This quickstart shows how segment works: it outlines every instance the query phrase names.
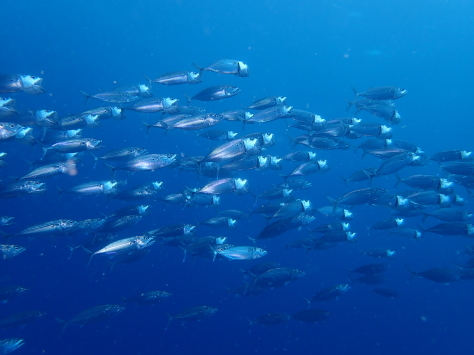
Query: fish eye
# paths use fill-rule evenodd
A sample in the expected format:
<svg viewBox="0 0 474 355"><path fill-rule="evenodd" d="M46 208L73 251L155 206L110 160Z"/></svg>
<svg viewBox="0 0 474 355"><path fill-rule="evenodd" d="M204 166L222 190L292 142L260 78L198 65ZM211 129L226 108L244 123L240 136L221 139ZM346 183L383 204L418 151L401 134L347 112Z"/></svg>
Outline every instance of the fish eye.
<svg viewBox="0 0 474 355"><path fill-rule="evenodd" d="M17 125L14 124L10 124L10 127L13 128Z"/></svg>

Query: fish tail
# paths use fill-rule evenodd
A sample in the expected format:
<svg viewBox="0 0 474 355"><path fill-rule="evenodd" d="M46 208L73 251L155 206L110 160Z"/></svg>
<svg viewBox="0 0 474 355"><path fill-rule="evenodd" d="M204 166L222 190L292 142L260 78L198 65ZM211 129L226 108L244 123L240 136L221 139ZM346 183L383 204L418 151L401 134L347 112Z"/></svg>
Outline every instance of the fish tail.
<svg viewBox="0 0 474 355"><path fill-rule="evenodd" d="M328 196L327 195L327 199L332 203L333 207L333 211L334 213L336 209L338 204L337 200L334 199Z"/></svg>
<svg viewBox="0 0 474 355"><path fill-rule="evenodd" d="M103 163L112 171L112 179L114 180L115 178L116 168L113 166L107 163Z"/></svg>
<svg viewBox="0 0 474 355"><path fill-rule="evenodd" d="M195 63L192 63L193 66L200 72L199 77L200 78L205 68L199 66Z"/></svg>
<svg viewBox="0 0 474 355"><path fill-rule="evenodd" d="M60 323L62 327L61 331L59 335L59 337L61 337L65 330L68 324L67 322L57 317L54 319Z"/></svg>
<svg viewBox="0 0 474 355"><path fill-rule="evenodd" d="M345 186L348 187L348 179L342 176L341 175L341 180L342 178L345 183Z"/></svg>
<svg viewBox="0 0 474 355"><path fill-rule="evenodd" d="M142 123L146 128L146 137L148 138L150 130L150 127L151 129L152 125L150 125L144 121L142 119Z"/></svg>
<svg viewBox="0 0 474 355"><path fill-rule="evenodd" d="M347 109L346 107L346 111L347 111L354 105L356 104L352 101L347 100L349 99L345 99L348 104Z"/></svg>
<svg viewBox="0 0 474 355"><path fill-rule="evenodd" d="M89 258L88 260L88 264L87 262L86 269L90 264L92 259L95 254L92 253ZM83 249L88 251L89 252L87 249L83 247Z"/></svg>
<svg viewBox="0 0 474 355"><path fill-rule="evenodd" d="M409 264L405 264L405 266L411 274L411 276L409 280L411 281L417 274L418 276L418 273L412 270L408 265Z"/></svg>
<svg viewBox="0 0 474 355"><path fill-rule="evenodd" d="M82 91L80 91L83 96L84 94L85 100L85 105L87 105L89 100L92 96L93 95L90 95L81 90Z"/></svg>
<svg viewBox="0 0 474 355"><path fill-rule="evenodd" d="M422 222L423 223L425 223L426 220L430 215L425 212L421 212L423 213Z"/></svg>
<svg viewBox="0 0 474 355"><path fill-rule="evenodd" d="M168 319L169 319L167 324L164 330L167 330L169 327L173 319L173 318L170 314L166 313L165 314L167 315Z"/></svg>
<svg viewBox="0 0 474 355"><path fill-rule="evenodd" d="M398 174L397 172L395 175L397 180L394 186L394 187L398 187L398 186L401 181L401 179L399 175Z"/></svg>
<svg viewBox="0 0 474 355"><path fill-rule="evenodd" d="M352 86L351 87L353 91L356 96L356 97L360 95L359 94L356 89Z"/></svg>
<svg viewBox="0 0 474 355"><path fill-rule="evenodd" d="M149 85L150 83L151 85L152 81L149 77L144 74L142 74L144 77L148 82Z"/></svg>
<svg viewBox="0 0 474 355"><path fill-rule="evenodd" d="M184 97L185 96L187 100L187 105L189 106L192 100L192 98L186 94L182 93Z"/></svg>
<svg viewBox="0 0 474 355"><path fill-rule="evenodd" d="M213 252L213 260L214 262L217 255L217 251L213 248L211 244L208 244L211 249Z"/></svg>

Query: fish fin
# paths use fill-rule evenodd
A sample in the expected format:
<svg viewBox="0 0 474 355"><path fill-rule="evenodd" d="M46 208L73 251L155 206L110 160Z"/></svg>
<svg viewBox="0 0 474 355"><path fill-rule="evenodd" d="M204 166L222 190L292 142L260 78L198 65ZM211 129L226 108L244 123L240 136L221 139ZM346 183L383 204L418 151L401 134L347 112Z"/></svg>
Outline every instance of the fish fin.
<svg viewBox="0 0 474 355"><path fill-rule="evenodd" d="M360 95L359 94L356 89L352 86L351 87L353 91L356 96L356 97Z"/></svg>
<svg viewBox="0 0 474 355"><path fill-rule="evenodd" d="M312 307L311 306L311 300L310 300L307 298L303 297L304 301L305 299L308 304L308 308Z"/></svg>
<svg viewBox="0 0 474 355"><path fill-rule="evenodd" d="M256 239L249 236L246 237L253 242L255 245Z"/></svg>

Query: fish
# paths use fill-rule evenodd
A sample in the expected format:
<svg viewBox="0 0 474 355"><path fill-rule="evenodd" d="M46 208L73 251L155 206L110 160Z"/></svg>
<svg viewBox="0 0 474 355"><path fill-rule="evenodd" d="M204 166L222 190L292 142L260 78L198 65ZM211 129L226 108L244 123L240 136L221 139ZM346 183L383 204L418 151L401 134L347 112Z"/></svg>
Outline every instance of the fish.
<svg viewBox="0 0 474 355"><path fill-rule="evenodd" d="M46 191L45 187L45 183L37 181L31 180L24 181L16 182L3 185L0 185L0 198L11 198L26 195L35 195L44 194Z"/></svg>
<svg viewBox="0 0 474 355"><path fill-rule="evenodd" d="M129 103L139 100L140 96L126 92L118 91L110 91L100 92L96 94L92 95L86 93L81 91L85 98L87 103L90 98L92 98L103 102L117 104L122 104Z"/></svg>
<svg viewBox="0 0 474 355"><path fill-rule="evenodd" d="M441 235L450 236L458 236L456 235L465 236L471 236L474 232L474 225L469 223L458 221L454 221L456 222L452 222L442 223L438 224L425 230L425 232L429 232Z"/></svg>
<svg viewBox="0 0 474 355"><path fill-rule="evenodd" d="M401 178L397 176L398 180L396 186L401 182L413 188L422 189L432 189L436 190L445 189L450 187L454 184L447 179L431 175L413 175L406 178Z"/></svg>
<svg viewBox="0 0 474 355"><path fill-rule="evenodd" d="M66 193L84 196L101 195L114 195L118 193L118 187L120 184L120 182L115 180L105 180L101 181L96 181L80 184L69 189L65 190L60 190L60 193Z"/></svg>
<svg viewBox="0 0 474 355"><path fill-rule="evenodd" d="M210 140L214 140L221 141L221 140L225 141L229 141L235 139L235 138L238 133L232 132L234 131L213 130L208 130L208 131L198 134L198 137L203 137Z"/></svg>
<svg viewBox="0 0 474 355"><path fill-rule="evenodd" d="M12 258L22 253L27 249L21 246L6 244L0 244L0 257L5 260L6 259Z"/></svg>
<svg viewBox="0 0 474 355"><path fill-rule="evenodd" d="M318 301L328 301L336 299L346 292L351 288L350 285L346 284L338 284L327 287L321 290L314 296L310 299L306 301L308 301L308 303Z"/></svg>
<svg viewBox="0 0 474 355"><path fill-rule="evenodd" d="M289 314L283 313L269 313L260 316L253 320L249 320L249 321L251 325L256 324L265 325L265 326L282 324L283 323L287 322L290 318Z"/></svg>
<svg viewBox="0 0 474 355"><path fill-rule="evenodd" d="M205 114L194 116L180 120L168 128L170 129L193 130L199 130L210 127L216 125L221 122L224 118L224 116L217 114L209 113L205 113Z"/></svg>
<svg viewBox="0 0 474 355"><path fill-rule="evenodd" d="M126 303L133 303L139 305L152 305L158 303L159 303L163 300L168 298L172 296L172 294L166 291L157 290L153 291L142 292L129 298L124 299L123 302Z"/></svg>
<svg viewBox="0 0 474 355"><path fill-rule="evenodd" d="M357 273L365 275L374 275L382 273L386 271L388 267L388 265L384 263L372 263L374 264L369 264L363 265L354 269L350 270L351 273Z"/></svg>
<svg viewBox="0 0 474 355"><path fill-rule="evenodd" d="M381 188L366 188L352 191L342 196L336 200L329 197L327 198L333 203L334 209L340 204L348 205L352 206L364 204L368 204L387 193L388 193L388 190Z"/></svg>
<svg viewBox="0 0 474 355"><path fill-rule="evenodd" d="M177 159L177 154L143 154L124 162L123 164L113 167L115 166L108 165L109 168L115 173L116 170L132 171L151 171L169 166L175 163Z"/></svg>
<svg viewBox="0 0 474 355"><path fill-rule="evenodd" d="M94 256L100 254L120 254L129 253L130 251L142 249L151 246L155 242L152 237L146 236L137 236L133 237L125 238L111 243L91 254L87 265L89 265L93 257Z"/></svg>
<svg viewBox="0 0 474 355"><path fill-rule="evenodd" d="M72 318L67 321L57 318L55 319L62 325L62 329L61 334L63 333L67 326L72 325L77 325L81 327L90 323L105 320L114 316L120 313L125 309L123 306L111 304L106 304L84 310Z"/></svg>
<svg viewBox="0 0 474 355"><path fill-rule="evenodd" d="M24 127L20 125L15 123L5 122L0 122L0 141L7 140L13 137L26 127Z"/></svg>
<svg viewBox="0 0 474 355"><path fill-rule="evenodd" d="M151 81L157 83L164 85L170 86L186 84L197 84L202 82L201 77L202 71L198 72L186 71L179 71L175 72L171 72L163 74Z"/></svg>
<svg viewBox="0 0 474 355"><path fill-rule="evenodd" d="M410 152L398 154L393 157L388 159L381 164L377 170L376 173L377 176L385 175L389 175L394 173L402 169L407 166L411 163L415 161L420 159L420 157Z"/></svg>
<svg viewBox="0 0 474 355"><path fill-rule="evenodd" d="M412 275L412 277L418 275L424 278L435 282L442 283L448 283L456 281L460 279L460 276L457 270L445 268L434 268L419 272L416 272L410 269L408 265L405 265Z"/></svg>
<svg viewBox="0 0 474 355"><path fill-rule="evenodd" d="M448 150L450 151L446 151L438 152L432 155L429 159L440 163L458 161L468 161L472 160L472 152L463 150Z"/></svg>
<svg viewBox="0 0 474 355"><path fill-rule="evenodd" d="M307 274L303 271L295 268L287 267L277 267L271 269L264 272L259 275L252 275L249 271L249 273L254 279L251 287L256 287L254 286L269 288L279 287L287 285L290 281L296 281Z"/></svg>
<svg viewBox="0 0 474 355"><path fill-rule="evenodd" d="M367 285L376 285L384 283L386 281L386 277L384 275L380 274L363 274L362 276L358 277L354 280Z"/></svg>
<svg viewBox="0 0 474 355"><path fill-rule="evenodd" d="M55 236L57 235L66 234L76 226L77 222L73 220L63 219L59 219L31 226L24 229L10 236L13 237L29 237L50 236Z"/></svg>
<svg viewBox="0 0 474 355"><path fill-rule="evenodd" d="M350 228L350 224L346 222L335 222L337 223L333 223L325 224L321 225L315 229L311 230L312 233L327 233L333 231L345 231L349 229Z"/></svg>
<svg viewBox="0 0 474 355"><path fill-rule="evenodd" d="M473 216L473 214L467 211L449 207L447 208L440 208L430 212L423 212L424 216L423 221L428 217L433 217L440 220L450 222L465 221L471 219Z"/></svg>
<svg viewBox="0 0 474 355"><path fill-rule="evenodd" d="M9 339L4 339L0 340L0 352L3 354L8 354L16 350L25 344L24 340L19 338L7 338Z"/></svg>
<svg viewBox="0 0 474 355"><path fill-rule="evenodd" d="M261 110L245 121L245 124L264 123L274 121L280 119L290 117L293 106L274 106L274 107L270 107L266 109Z"/></svg>
<svg viewBox="0 0 474 355"><path fill-rule="evenodd" d="M121 148L113 150L99 157L98 159L109 161L120 162L130 160L133 158L143 155L147 153L147 150L143 148L139 147L128 147L124 148Z"/></svg>
<svg viewBox="0 0 474 355"><path fill-rule="evenodd" d="M201 67L193 63L193 64L200 72L207 71L215 72L221 74L232 74L241 77L245 77L249 76L249 72L248 65L241 61L230 59L223 59L217 61L210 65L205 67Z"/></svg>
<svg viewBox="0 0 474 355"><path fill-rule="evenodd" d="M363 92L358 92L353 88L354 93L358 96L362 96L374 100L392 100L400 98L408 93L408 90L397 87L376 87L367 90Z"/></svg>
<svg viewBox="0 0 474 355"><path fill-rule="evenodd" d="M386 257L390 258L394 256L395 253L396 252L389 249L379 248L375 248L367 251L364 251L363 254L377 258Z"/></svg>
<svg viewBox="0 0 474 355"><path fill-rule="evenodd" d="M140 200L140 199L153 198L159 191L163 189L163 182L157 181L149 183L141 184L130 189L120 191L116 191L111 197L114 199L118 199L127 201Z"/></svg>
<svg viewBox="0 0 474 355"><path fill-rule="evenodd" d="M225 210L223 211L219 211L219 216L222 216L231 218L237 220L245 220L249 218L249 215L246 213L239 210Z"/></svg>
<svg viewBox="0 0 474 355"><path fill-rule="evenodd" d="M23 327L26 325L34 322L45 315L45 313L40 311L25 311L16 313L6 317L0 319L0 329L4 330L8 328L17 327Z"/></svg>
<svg viewBox="0 0 474 355"><path fill-rule="evenodd" d="M375 288L371 291L382 296L389 298L397 298L401 296L401 294L398 290L387 288Z"/></svg>
<svg viewBox="0 0 474 355"><path fill-rule="evenodd" d="M43 80L43 79L37 76L32 75L16 74L0 74L0 93L11 93L23 91L24 92L31 95L36 95L46 92L41 85Z"/></svg>
<svg viewBox="0 0 474 355"><path fill-rule="evenodd" d="M252 260L260 258L266 255L267 251L261 248L249 246L236 246L232 247L222 250L214 250L214 254L215 256L219 255L231 260Z"/></svg>
<svg viewBox="0 0 474 355"><path fill-rule="evenodd" d="M90 138L82 138L78 139L71 139L55 143L50 146L43 147L43 159L48 150L52 150L56 152L63 153L73 153L87 151L96 150L102 148L102 146L100 146L101 140Z"/></svg>
<svg viewBox="0 0 474 355"><path fill-rule="evenodd" d="M396 228L403 225L404 223L404 219L400 218L393 218L395 219L391 219L379 221L374 224L370 227L371 229L380 230L385 230L389 229Z"/></svg>
<svg viewBox="0 0 474 355"><path fill-rule="evenodd" d="M286 178L300 176L304 176L318 172L325 172L329 170L330 168L326 160L318 160L316 161L310 161L302 164L295 168L292 172L287 175L284 176L286 180Z"/></svg>
<svg viewBox="0 0 474 355"><path fill-rule="evenodd" d="M178 99L173 98L169 97L159 98L149 97L151 98L146 98L135 102L131 105L123 108L125 110L130 110L142 113L148 113L167 112L174 109L178 103Z"/></svg>
<svg viewBox="0 0 474 355"><path fill-rule="evenodd" d="M307 225L314 221L315 217L302 212L294 216L282 219L276 221L271 223L264 228L255 239L268 239L273 238L286 232L292 229Z"/></svg>
<svg viewBox="0 0 474 355"><path fill-rule="evenodd" d="M196 194L208 194L217 195L221 194L230 193L242 194L248 192L248 180L244 179L236 178L238 179L230 178L223 179L217 180L208 184L196 191Z"/></svg>
<svg viewBox="0 0 474 355"><path fill-rule="evenodd" d="M225 227L234 228L237 221L231 218L221 216L219 217L215 217L202 222L200 224L208 226L208 227L217 228Z"/></svg>
<svg viewBox="0 0 474 355"><path fill-rule="evenodd" d="M25 287L13 285L9 285L11 286L6 286L0 287L0 303L4 304L11 300L20 296L25 292L29 291L29 289Z"/></svg>
<svg viewBox="0 0 474 355"><path fill-rule="evenodd" d="M357 233L352 232L347 230L333 230L335 231L330 231L326 233L320 238L319 238L321 242L325 244L328 243L330 244L333 243L349 242L356 241L355 237Z"/></svg>
<svg viewBox="0 0 474 355"><path fill-rule="evenodd" d="M349 210L338 207L330 206L325 206L320 208L319 207L318 211L327 217L331 217L340 219L345 220L350 220L354 218L353 213Z"/></svg>
<svg viewBox="0 0 474 355"><path fill-rule="evenodd" d="M288 97L280 96L269 96L271 97L266 97L255 101L247 107L247 109L258 110L263 110L271 107L284 105L287 98Z"/></svg>
<svg viewBox="0 0 474 355"><path fill-rule="evenodd" d="M214 86L204 89L198 93L193 96L188 98L188 105L192 100L207 101L214 101L232 97L238 94L241 90L235 86L226 85L222 86Z"/></svg>
<svg viewBox="0 0 474 355"><path fill-rule="evenodd" d="M187 309L180 313L174 316L168 315L169 321L165 329L166 330L169 326L172 320L175 319L179 320L183 322L194 321L199 321L212 315L218 311L218 309L210 306L198 306L191 308Z"/></svg>
<svg viewBox="0 0 474 355"><path fill-rule="evenodd" d="M296 313L292 315L292 319L294 319L298 321L308 323L312 323L321 322L327 319L331 313L328 311L317 309L311 309L307 310L303 310Z"/></svg>

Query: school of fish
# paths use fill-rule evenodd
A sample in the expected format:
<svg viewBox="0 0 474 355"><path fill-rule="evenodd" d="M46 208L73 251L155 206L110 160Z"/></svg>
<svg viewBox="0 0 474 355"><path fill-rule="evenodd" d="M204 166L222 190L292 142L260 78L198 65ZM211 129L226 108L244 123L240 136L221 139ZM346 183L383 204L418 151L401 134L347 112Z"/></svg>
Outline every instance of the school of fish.
<svg viewBox="0 0 474 355"><path fill-rule="evenodd" d="M463 192L474 187L474 162L468 150L442 151L429 155L414 143L393 138L392 127L403 119L394 103L408 93L404 88L379 86L360 93L354 89L355 98L347 103L353 114L345 118L322 117L316 113L290 106L284 96L265 97L244 105L235 100L241 89L233 85L210 86L184 98L156 97L153 93L153 86L205 85L206 76L219 74L224 81L227 74L245 78L249 76L249 66L242 61L223 59L204 67L193 64L197 71L182 71L166 73L143 83L95 93L82 93L87 102L102 105L79 113L61 117L55 110L17 111L16 104L25 95L44 95L43 79L32 75L0 74L0 169L7 168L10 161L26 160L31 162L31 169L13 176L1 174L0 193L3 214L13 198L32 199L51 190L58 190L59 199L66 195L79 199L93 199L104 207L102 215L83 220L66 219L58 213L57 218L30 225L22 215L0 215L0 228L4 240L0 247L1 261L11 267L36 251L28 249L31 239L44 238L45 243L63 244L84 254L82 268L132 263L149 258L160 258L160 248L166 246L183 250L185 262L201 257L216 265L227 260L242 264L243 275L228 292L241 296L256 296L305 278L307 271L277 262L278 256L267 251L265 246L269 239L279 242L282 253L296 247L306 252L345 247L359 238L371 238L367 230L351 230L350 221L357 218L358 205L367 205L390 211L390 219L374 220L368 230L396 237L419 239L428 234L472 238L474 234L473 214L463 207L469 194ZM385 273L392 264L379 261L392 259L396 261L397 250L382 247L361 251L378 262L348 266L348 280L316 289L299 312L291 315L280 311L256 316L248 315L250 323L270 326L295 321L310 323L322 322L331 315L331 311L312 307L342 297L359 283L369 285L374 293L387 298L402 297L397 288L379 287L387 281ZM107 141L94 138L94 132L129 121L131 117L140 117L132 123L147 131L143 139L149 139L156 127L166 134L186 134L178 131L197 131L196 139L205 139L216 142L206 155L194 155L192 144L167 151L152 151L136 146L110 146ZM144 289L141 293L66 315L52 315L62 327L58 334L75 325L82 326L114 317L133 305L141 306L162 305L173 295L168 291ZM327 200L309 199L318 187L318 174L331 174L331 160L323 157L327 150L339 150L350 158L362 149L361 166L365 155L371 155L380 160L377 166L363 168L346 177L334 176L335 183L344 185L347 192L339 196L327 196ZM405 265L410 276L418 275L434 282L448 283L474 279L474 258L461 265L416 271ZM172 182L153 179L159 174L149 174L149 182L128 187L129 174L158 173L165 168L170 175L189 174L189 185L178 191L167 191L166 186ZM216 217L190 224L189 215L176 225L167 223L165 208L169 205L180 205L187 215L192 214L193 208L212 208ZM167 328L174 322L202 321L217 312L216 305L198 305L169 316ZM24 311L0 319L0 328L17 328L39 321L45 314L40 311ZM246 230L247 243L237 243L226 235L226 230L250 223L250 218L261 218L268 223L260 231ZM0 302L5 303L35 291L23 286L5 284L0 287ZM221 198L239 199L241 195L252 195L255 203L247 206L247 210L220 209ZM279 178L281 183L257 192L252 183L261 171ZM28 342L20 338L0 339L0 352L6 355ZM223 100L229 103L229 110L217 113L190 104ZM151 218L157 219L157 228L133 236L128 232L129 228ZM60 190L49 178L65 180L76 175L83 177L82 183ZM86 171L92 171L100 164L109 168L102 180L90 181ZM24 143L38 147L30 156L16 156L16 146ZM394 189L371 187L375 180L393 178ZM286 121L286 129L266 131L266 122ZM272 149L278 142L285 141L286 154L272 156ZM439 164L441 173L434 175L422 173L428 164ZM355 117L361 110L373 114L373 122L365 122ZM107 201L118 201L122 206L111 213L106 209ZM245 134L249 125L257 125L262 132ZM474 256L474 246L467 246L463 254ZM233 129L217 129L216 125L227 126L232 125ZM205 235L213 228L220 231L214 235ZM401 193L399 185L409 188ZM427 219L434 222L424 228ZM110 274L120 271L112 267Z"/></svg>

